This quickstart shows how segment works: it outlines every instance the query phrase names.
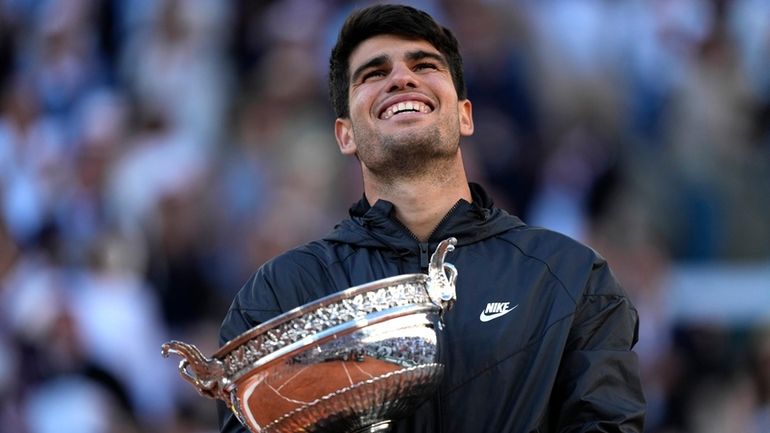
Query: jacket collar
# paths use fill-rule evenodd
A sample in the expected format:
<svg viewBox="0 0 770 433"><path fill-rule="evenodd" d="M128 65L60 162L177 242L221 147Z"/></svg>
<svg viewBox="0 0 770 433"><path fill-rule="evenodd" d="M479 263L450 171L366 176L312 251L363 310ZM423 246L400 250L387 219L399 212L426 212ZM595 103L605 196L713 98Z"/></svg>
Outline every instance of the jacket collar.
<svg viewBox="0 0 770 433"><path fill-rule="evenodd" d="M343 221L324 239L371 247L383 247L400 251L414 251L417 239L394 215L394 206L390 201L378 200L372 207L364 197L350 208L350 219ZM473 203L460 199L438 225L429 239L431 248L440 241L452 236L458 238L458 246L470 244L516 227L524 225L518 218L494 206L493 201L481 186L474 183L469 183Z"/></svg>

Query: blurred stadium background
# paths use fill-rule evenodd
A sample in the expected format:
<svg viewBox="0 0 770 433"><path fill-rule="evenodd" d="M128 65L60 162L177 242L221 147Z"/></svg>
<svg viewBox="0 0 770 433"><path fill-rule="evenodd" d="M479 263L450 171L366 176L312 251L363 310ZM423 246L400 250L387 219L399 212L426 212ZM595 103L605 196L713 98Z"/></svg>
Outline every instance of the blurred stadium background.
<svg viewBox="0 0 770 433"><path fill-rule="evenodd" d="M216 350L218 325L236 291L262 262L279 252L326 233L362 192L356 163L339 155L334 139L326 86L327 56L343 18L359 3L340 0L0 0L0 433L199 433L216 431L214 406L176 376L176 361L161 359L159 345L170 338L193 342L209 354ZM640 354L649 409L647 433L770 433L770 0L426 0L407 2L431 12L456 31L464 52L470 97L474 104L477 134L463 143L471 178L488 186L498 203L531 224L559 230L585 242L606 256L641 313Z"/></svg>

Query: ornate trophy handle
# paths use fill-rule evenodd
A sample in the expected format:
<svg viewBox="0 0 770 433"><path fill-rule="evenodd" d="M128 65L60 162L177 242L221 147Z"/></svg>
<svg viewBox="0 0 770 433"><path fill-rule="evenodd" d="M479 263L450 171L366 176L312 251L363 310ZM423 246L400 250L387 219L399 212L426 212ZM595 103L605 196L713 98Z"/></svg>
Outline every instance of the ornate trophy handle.
<svg viewBox="0 0 770 433"><path fill-rule="evenodd" d="M457 275L457 270L452 264L443 262L447 253L453 251L457 242L457 238L451 237L439 243L438 247L431 257L428 273L428 291L432 301L442 309L441 316L452 307L456 299L455 282Z"/></svg>
<svg viewBox="0 0 770 433"><path fill-rule="evenodd" d="M227 393L223 390L226 383L224 365L220 360L207 358L193 345L179 341L173 340L162 345L161 350L162 356L167 358L171 352L184 358L179 363L179 372L183 379L192 384L201 395L206 397L228 401Z"/></svg>

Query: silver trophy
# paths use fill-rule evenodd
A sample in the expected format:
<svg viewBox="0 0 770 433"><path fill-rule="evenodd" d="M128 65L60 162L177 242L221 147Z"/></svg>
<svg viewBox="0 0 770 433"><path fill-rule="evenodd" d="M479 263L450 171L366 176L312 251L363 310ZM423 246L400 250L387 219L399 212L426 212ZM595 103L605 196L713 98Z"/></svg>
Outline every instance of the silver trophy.
<svg viewBox="0 0 770 433"><path fill-rule="evenodd" d="M224 401L243 424L253 433L336 432L387 432L393 420L408 415L419 405L435 393L445 368L439 361L440 342L437 333L441 328L444 313L454 304L457 272L454 266L444 262L446 254L454 249L457 239L451 238L441 242L432 256L427 274L405 274L350 288L296 308L250 329L227 343L208 359L194 345L172 340L162 345L162 355L167 358L171 352L183 357L179 365L180 375L194 386L201 395Z"/></svg>

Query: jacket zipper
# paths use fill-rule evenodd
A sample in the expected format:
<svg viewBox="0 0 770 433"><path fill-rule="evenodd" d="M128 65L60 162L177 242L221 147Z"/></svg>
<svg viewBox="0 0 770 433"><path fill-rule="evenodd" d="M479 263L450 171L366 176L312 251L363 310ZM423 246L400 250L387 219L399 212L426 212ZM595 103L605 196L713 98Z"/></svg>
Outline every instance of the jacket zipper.
<svg viewBox="0 0 770 433"><path fill-rule="evenodd" d="M420 265L422 269L427 269L430 261L429 242L421 242L414 233L399 220L395 218L393 218L411 238L415 240L419 247ZM437 430L433 433L442 433L444 429L441 402L441 384L434 393L435 405L435 409L434 413ZM442 219L428 238L429 240L438 227L448 219L448 215L457 208L457 203ZM445 356L442 350L440 354L440 361L446 366Z"/></svg>
<svg viewBox="0 0 770 433"><path fill-rule="evenodd" d="M460 205L462 201L458 200L446 213L444 216L434 228L428 237L428 240L430 240L436 232L449 218Z"/></svg>
<svg viewBox="0 0 770 433"><path fill-rule="evenodd" d="M428 243L419 243L420 247L421 267L427 268L430 260L429 241L437 231L450 217L462 202L458 200L444 216L434 228L428 237ZM441 433L445 431L444 420L441 399L441 385L440 383L435 395L435 412L437 432L435 433ZM448 370L447 360L446 358L445 351L440 352L440 362L444 363L446 369Z"/></svg>
<svg viewBox="0 0 770 433"><path fill-rule="evenodd" d="M399 220L395 218L393 218L412 239L417 243L419 251L420 265L421 269L426 269L429 267L430 259L430 241L433 236L441 225L447 221L451 215L459 206L462 203L458 200L449 210L434 228L427 238L429 242L421 242L414 233Z"/></svg>
<svg viewBox="0 0 770 433"><path fill-rule="evenodd" d="M429 242L421 242L414 233L399 220L396 218L392 218L404 231L406 233L417 243L419 251L420 263L421 268L427 268L429 263Z"/></svg>
<svg viewBox="0 0 770 433"><path fill-rule="evenodd" d="M421 268L428 268L430 260L430 249L429 244L434 235L437 231L450 217L459 206L462 203L459 199L446 213L439 222L434 228L427 238L429 242L425 243L421 243L420 246Z"/></svg>
<svg viewBox="0 0 770 433"><path fill-rule="evenodd" d="M429 265L430 254L429 247L429 243L425 242L426 243L418 242L420 253L420 263L421 269L426 269Z"/></svg>

